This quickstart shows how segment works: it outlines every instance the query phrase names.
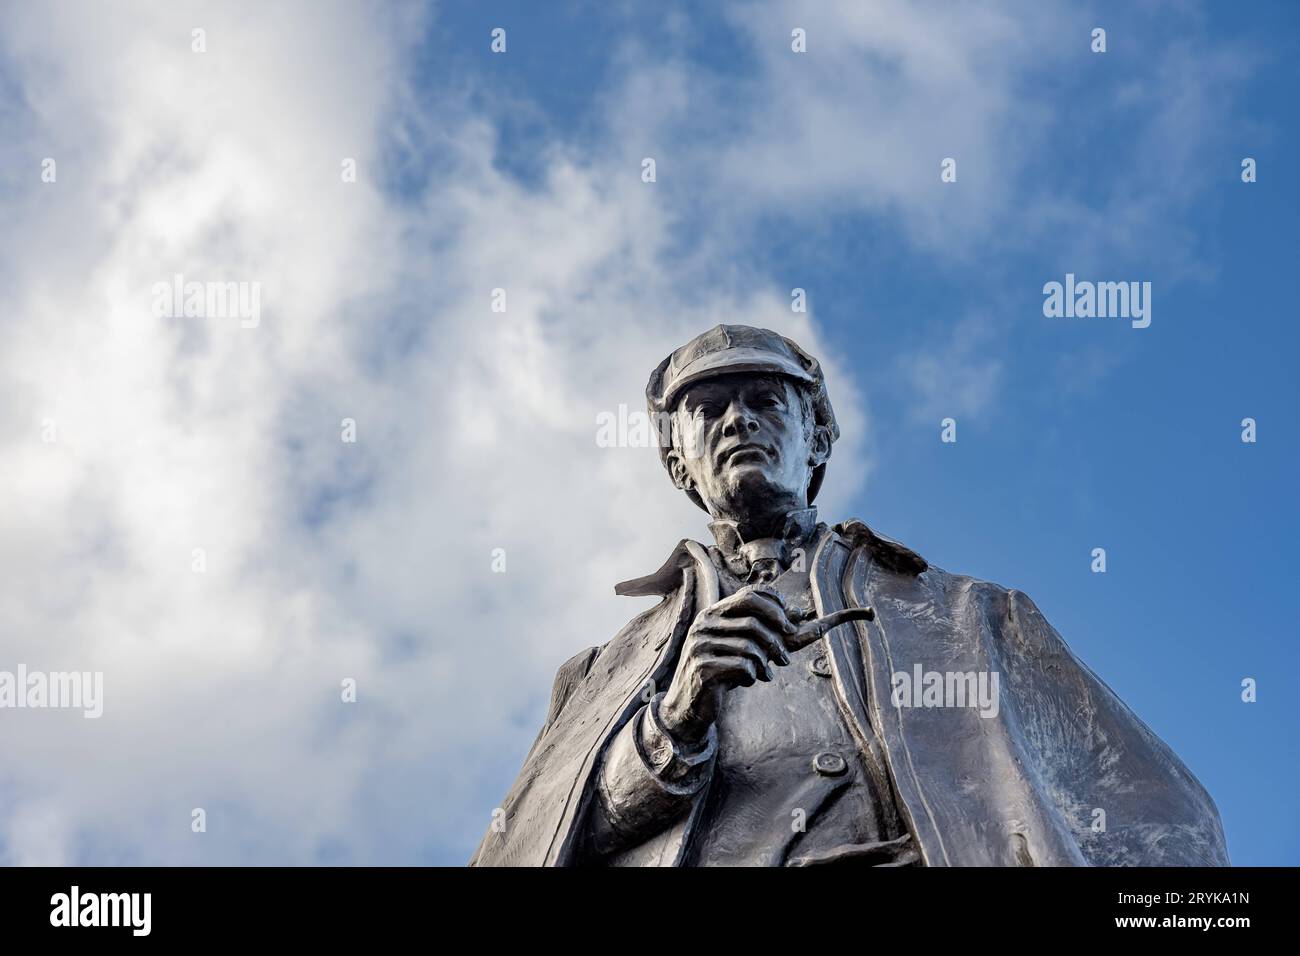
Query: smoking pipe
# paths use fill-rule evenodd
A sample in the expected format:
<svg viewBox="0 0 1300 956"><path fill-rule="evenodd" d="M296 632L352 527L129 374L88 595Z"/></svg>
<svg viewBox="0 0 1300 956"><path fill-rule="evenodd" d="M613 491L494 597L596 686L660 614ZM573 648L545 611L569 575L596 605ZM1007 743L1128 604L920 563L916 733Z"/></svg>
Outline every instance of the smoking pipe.
<svg viewBox="0 0 1300 956"><path fill-rule="evenodd" d="M871 606L840 609L806 622L799 627L795 634L785 638L785 644L791 650L797 650L814 642L839 625L854 621L873 621L876 614ZM784 598L774 589L756 585L753 589L755 593L773 600L785 610Z"/></svg>

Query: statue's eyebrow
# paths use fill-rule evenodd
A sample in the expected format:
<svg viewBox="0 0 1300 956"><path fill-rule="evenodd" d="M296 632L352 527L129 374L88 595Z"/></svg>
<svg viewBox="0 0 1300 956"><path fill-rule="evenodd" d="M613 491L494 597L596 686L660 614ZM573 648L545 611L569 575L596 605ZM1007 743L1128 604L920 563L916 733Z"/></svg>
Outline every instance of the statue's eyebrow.
<svg viewBox="0 0 1300 956"><path fill-rule="evenodd" d="M702 386L698 386L693 388L689 388L683 393L682 400L687 407L694 407L705 401L712 401L717 399L716 390Z"/></svg>
<svg viewBox="0 0 1300 956"><path fill-rule="evenodd" d="M748 390L755 392L761 391L770 392L785 400L785 394L784 383L779 379L772 377L766 376L757 379L748 385Z"/></svg>

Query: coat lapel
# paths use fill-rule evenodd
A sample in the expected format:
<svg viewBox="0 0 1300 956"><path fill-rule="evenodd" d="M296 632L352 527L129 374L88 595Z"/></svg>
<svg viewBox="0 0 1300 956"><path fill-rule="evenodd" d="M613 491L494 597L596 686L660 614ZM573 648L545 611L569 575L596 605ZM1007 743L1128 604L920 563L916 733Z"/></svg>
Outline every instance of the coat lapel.
<svg viewBox="0 0 1300 956"><path fill-rule="evenodd" d="M548 865L566 865L579 848L581 827L592 793L590 780L604 746L645 703L647 687L662 688L671 680L683 640L698 609L718 601L719 585L716 571L705 548L695 541L683 540L663 567L652 575L617 586L617 593L633 595L664 593L672 595L674 607L670 626L647 631L639 640L600 654L569 711L585 722L593 714L613 713L594 735L585 735L590 741L557 825L544 862ZM681 860L690 828L697 817L701 799L682 826L671 828L663 841L659 857L674 866Z"/></svg>
<svg viewBox="0 0 1300 956"><path fill-rule="evenodd" d="M873 724L871 698L859 635L851 625L841 625L828 633L824 639L836 696L841 712L863 755L876 793L894 797L885 801L884 826L893 833L901 832L901 822L895 809L901 804L893 790L885 753ZM852 551L840 535L828 530L817 544L812 561L810 578L816 612L820 616L846 607L845 573Z"/></svg>

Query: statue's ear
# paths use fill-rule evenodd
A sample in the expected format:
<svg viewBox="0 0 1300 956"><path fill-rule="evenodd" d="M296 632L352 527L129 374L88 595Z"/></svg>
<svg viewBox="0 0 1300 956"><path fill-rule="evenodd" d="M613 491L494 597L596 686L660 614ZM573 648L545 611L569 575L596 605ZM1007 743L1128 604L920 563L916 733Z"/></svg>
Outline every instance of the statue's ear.
<svg viewBox="0 0 1300 956"><path fill-rule="evenodd" d="M826 463L831 454L832 442L831 432L828 426L821 424L814 425L810 454L809 464L814 468Z"/></svg>
<svg viewBox="0 0 1300 956"><path fill-rule="evenodd" d="M674 447L665 453L665 461L674 485L681 490L688 492L694 490L694 484L685 465L681 452L678 448Z"/></svg>

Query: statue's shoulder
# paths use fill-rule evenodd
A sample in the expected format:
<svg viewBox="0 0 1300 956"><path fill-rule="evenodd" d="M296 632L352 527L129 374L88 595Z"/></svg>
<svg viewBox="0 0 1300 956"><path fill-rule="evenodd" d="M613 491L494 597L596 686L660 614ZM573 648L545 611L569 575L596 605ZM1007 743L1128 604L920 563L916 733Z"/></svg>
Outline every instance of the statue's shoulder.
<svg viewBox="0 0 1300 956"><path fill-rule="evenodd" d="M865 547L873 559L885 567L896 572L914 576L919 575L931 569L929 563L917 553L898 542L875 531L859 519L850 519L834 525L833 530L852 548Z"/></svg>
<svg viewBox="0 0 1300 956"><path fill-rule="evenodd" d="M1021 591L966 574L947 570L927 561L916 552L897 541L881 534L855 518L834 525L833 529L851 548L864 547L876 562L897 573L912 576L926 575L927 584L938 592L975 592L989 598L1028 606L1035 611L1029 598Z"/></svg>

